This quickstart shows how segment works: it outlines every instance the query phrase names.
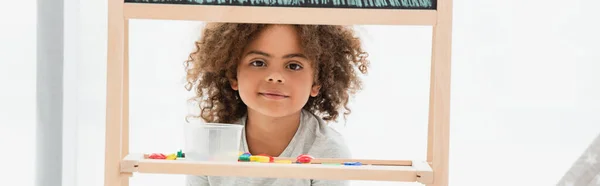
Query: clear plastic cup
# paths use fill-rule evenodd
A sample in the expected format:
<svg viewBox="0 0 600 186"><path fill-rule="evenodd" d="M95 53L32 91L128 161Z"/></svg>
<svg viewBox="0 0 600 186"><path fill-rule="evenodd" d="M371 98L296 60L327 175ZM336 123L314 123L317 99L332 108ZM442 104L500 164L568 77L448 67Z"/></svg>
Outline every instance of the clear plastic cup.
<svg viewBox="0 0 600 186"><path fill-rule="evenodd" d="M185 159L193 161L207 161L230 162L236 162L239 156L240 144L243 125L235 124L205 123L185 123Z"/></svg>

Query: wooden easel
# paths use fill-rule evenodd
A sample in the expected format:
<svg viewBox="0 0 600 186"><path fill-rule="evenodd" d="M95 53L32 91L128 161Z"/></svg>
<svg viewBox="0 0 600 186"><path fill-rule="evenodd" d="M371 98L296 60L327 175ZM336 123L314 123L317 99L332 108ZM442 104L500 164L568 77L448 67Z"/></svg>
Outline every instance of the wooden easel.
<svg viewBox="0 0 600 186"><path fill-rule="evenodd" d="M452 11L452 0L438 0L434 10L398 9L321 8L266 7L250 6L180 5L169 4L126 3L122 0L108 0L108 37L106 135L105 158L105 186L128 186L130 177L134 173L177 174L227 176L240 176L353 180L369 180L411 182L418 182L431 186L448 186L449 128L450 98L450 78ZM129 104L128 23L129 19L150 19L191 20L211 22L311 24L350 25L433 25L433 30L429 114L427 156L426 161L404 160L370 160L394 166L359 166L355 167L341 166L285 164L194 162L154 160L144 159L142 154L129 153Z"/></svg>

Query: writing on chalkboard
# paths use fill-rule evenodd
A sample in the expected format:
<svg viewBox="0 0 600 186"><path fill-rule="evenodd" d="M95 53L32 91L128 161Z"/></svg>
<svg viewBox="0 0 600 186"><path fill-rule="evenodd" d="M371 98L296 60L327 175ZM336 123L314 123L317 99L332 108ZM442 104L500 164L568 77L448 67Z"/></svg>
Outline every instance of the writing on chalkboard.
<svg viewBox="0 0 600 186"><path fill-rule="evenodd" d="M126 3L147 3L170 4L208 5L239 6L261 6L284 7L302 7L325 8L361 8L384 9L435 9L437 0L125 0Z"/></svg>

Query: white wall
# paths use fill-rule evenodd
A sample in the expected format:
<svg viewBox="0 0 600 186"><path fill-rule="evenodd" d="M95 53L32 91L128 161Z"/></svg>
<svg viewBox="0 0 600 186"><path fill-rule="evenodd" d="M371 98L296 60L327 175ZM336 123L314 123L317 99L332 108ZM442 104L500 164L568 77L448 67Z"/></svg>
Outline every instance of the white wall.
<svg viewBox="0 0 600 186"><path fill-rule="evenodd" d="M600 28L592 24L600 14L594 9L600 2L592 0L575 0L568 4L557 1L529 1L455 0L452 81L450 185L554 185L600 130L600 96L600 75L594 72L600 70L599 36ZM367 89L360 94L352 107L354 112L346 126L336 124L346 135L356 157L376 158L423 159L425 155L430 41L431 27L361 26L360 31L371 54L373 68L367 79ZM190 94L183 89L183 62L191 50L200 28L198 22L132 21L131 25L131 112L131 150L138 152L174 152L182 147L181 124L186 111L185 99ZM80 41L77 87L70 90L76 92L77 116L77 185L102 185L103 173L106 36L106 1L80 1ZM183 185L183 179L179 175L134 175L131 185ZM356 185L373 185L374 182L356 182ZM542 2L548 6L544 9L539 9Z"/></svg>
<svg viewBox="0 0 600 186"><path fill-rule="evenodd" d="M36 0L24 0L22 1L11 1L9 6L4 3L0 8L0 120L0 153L2 157L0 161L0 185L15 185L34 186L35 161L36 107L36 30Z"/></svg>

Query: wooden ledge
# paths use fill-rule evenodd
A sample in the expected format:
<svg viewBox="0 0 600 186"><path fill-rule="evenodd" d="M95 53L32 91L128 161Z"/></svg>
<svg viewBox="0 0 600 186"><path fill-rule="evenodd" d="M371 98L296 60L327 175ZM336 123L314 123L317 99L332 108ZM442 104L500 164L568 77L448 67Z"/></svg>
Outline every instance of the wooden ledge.
<svg viewBox="0 0 600 186"><path fill-rule="evenodd" d="M384 9L362 9L340 8L272 7L238 6L193 5L165 4L124 3L124 15L126 19L151 19L182 20L216 22L251 23L282 24L316 24L339 25L435 25L437 17L437 10Z"/></svg>
<svg viewBox="0 0 600 186"><path fill-rule="evenodd" d="M176 174L196 175L225 176L261 177L282 178L317 179L350 180L394 181L405 182L419 182L425 184L432 183L433 179L433 171L427 162L419 161L410 161L412 165L399 165L395 166L387 165L372 165L350 166L319 164L288 164L245 162L215 162L201 161L179 160L164 160L144 159L142 155L128 155L121 163L121 171L124 173L131 173ZM384 162L388 160L370 160L374 161Z"/></svg>

